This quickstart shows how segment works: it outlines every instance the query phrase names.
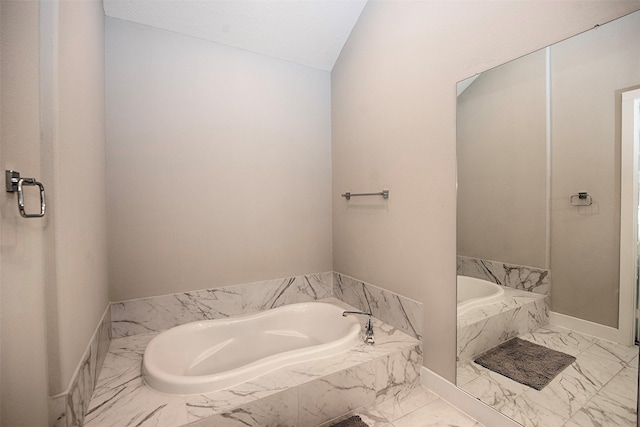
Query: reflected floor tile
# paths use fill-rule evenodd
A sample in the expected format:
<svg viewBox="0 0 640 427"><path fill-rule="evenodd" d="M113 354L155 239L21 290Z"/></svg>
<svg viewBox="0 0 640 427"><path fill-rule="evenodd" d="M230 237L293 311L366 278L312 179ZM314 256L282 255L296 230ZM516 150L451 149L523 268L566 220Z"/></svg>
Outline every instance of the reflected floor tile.
<svg viewBox="0 0 640 427"><path fill-rule="evenodd" d="M576 356L580 353L585 350L593 344L593 338L568 329L563 328L552 325L546 325L539 328L533 332L519 337L521 338L552 349L564 352L571 355Z"/></svg>
<svg viewBox="0 0 640 427"><path fill-rule="evenodd" d="M634 346L630 347L604 340L596 339L593 345L586 349L583 353L591 354L626 363L631 362L634 357L638 356L638 347Z"/></svg>
<svg viewBox="0 0 640 427"><path fill-rule="evenodd" d="M566 423L565 427L600 427L604 426L627 427L636 427L636 413L634 400L603 392L598 394L592 399Z"/></svg>
<svg viewBox="0 0 640 427"><path fill-rule="evenodd" d="M495 409L499 410L520 395L526 392L528 387L496 374L493 376L486 374L460 387L465 391Z"/></svg>
<svg viewBox="0 0 640 427"><path fill-rule="evenodd" d="M453 406L439 398L434 401L392 422L394 427L415 427L446 426L469 427L482 427L479 423Z"/></svg>
<svg viewBox="0 0 640 427"><path fill-rule="evenodd" d="M362 420L370 427L393 427L387 418L379 411L375 408L365 409L358 410L353 414L360 416Z"/></svg>
<svg viewBox="0 0 640 427"><path fill-rule="evenodd" d="M481 366L472 362L467 362L461 366L457 367L457 372L456 383L459 387L473 380L478 378L479 376L488 372L488 369Z"/></svg>
<svg viewBox="0 0 640 427"><path fill-rule="evenodd" d="M500 409L503 414L526 427L558 427L563 426L567 419L531 401L524 396L520 396L510 401Z"/></svg>
<svg viewBox="0 0 640 427"><path fill-rule="evenodd" d="M624 365L619 361L583 353L578 356L577 360L556 377L552 382L540 391L532 389L525 394L526 398L539 405L550 410L567 419L574 414L609 381L623 369Z"/></svg>

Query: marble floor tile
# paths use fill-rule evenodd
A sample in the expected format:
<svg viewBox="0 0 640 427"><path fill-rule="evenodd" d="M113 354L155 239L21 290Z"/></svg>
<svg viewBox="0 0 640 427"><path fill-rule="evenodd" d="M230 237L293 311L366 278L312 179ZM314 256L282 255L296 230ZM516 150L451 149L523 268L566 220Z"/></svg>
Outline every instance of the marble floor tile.
<svg viewBox="0 0 640 427"><path fill-rule="evenodd" d="M392 422L394 427L432 427L439 426L474 427L482 426L478 422L440 398L432 402Z"/></svg>
<svg viewBox="0 0 640 427"><path fill-rule="evenodd" d="M624 398L628 398L631 396L637 396L638 384L638 372L637 368L626 367L622 370L610 381L602 388L602 392L604 392L620 396Z"/></svg>
<svg viewBox="0 0 640 427"><path fill-rule="evenodd" d="M393 396L387 396L377 402L375 409L381 413L387 420L394 420L402 417L434 401L439 398L436 394L420 386L406 388Z"/></svg>
<svg viewBox="0 0 640 427"><path fill-rule="evenodd" d="M636 368L638 368L638 365L639 357L637 356L631 360L628 364L628 366Z"/></svg>

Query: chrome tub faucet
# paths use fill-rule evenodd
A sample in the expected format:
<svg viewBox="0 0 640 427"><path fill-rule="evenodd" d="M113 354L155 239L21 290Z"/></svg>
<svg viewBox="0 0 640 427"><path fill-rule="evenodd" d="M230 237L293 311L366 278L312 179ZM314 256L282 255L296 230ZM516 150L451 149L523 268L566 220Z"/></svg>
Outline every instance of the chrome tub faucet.
<svg viewBox="0 0 640 427"><path fill-rule="evenodd" d="M364 343L368 345L372 345L375 343L374 338L374 334L372 324L372 314L370 313L358 311L344 311L342 314L343 317L349 315L358 315L369 316L365 325L365 332Z"/></svg>

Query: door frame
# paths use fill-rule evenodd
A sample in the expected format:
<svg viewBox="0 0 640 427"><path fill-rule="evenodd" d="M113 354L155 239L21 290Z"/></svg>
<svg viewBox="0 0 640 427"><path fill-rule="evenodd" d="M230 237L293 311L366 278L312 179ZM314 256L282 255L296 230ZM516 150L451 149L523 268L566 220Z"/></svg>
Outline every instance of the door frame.
<svg viewBox="0 0 640 427"><path fill-rule="evenodd" d="M622 92L621 113L621 156L620 169L621 173L620 204L620 274L619 297L618 342L627 345L633 345L635 338L634 334L635 322L637 280L638 270L638 159L640 152L640 128L640 89Z"/></svg>

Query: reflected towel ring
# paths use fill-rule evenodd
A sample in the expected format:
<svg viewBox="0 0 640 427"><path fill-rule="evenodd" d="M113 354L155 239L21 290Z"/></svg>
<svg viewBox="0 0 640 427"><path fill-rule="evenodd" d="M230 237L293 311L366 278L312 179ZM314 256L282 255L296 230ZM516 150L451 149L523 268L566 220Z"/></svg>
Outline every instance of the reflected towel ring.
<svg viewBox="0 0 640 427"><path fill-rule="evenodd" d="M575 194L570 197L570 205L573 206L591 206L593 202L593 199L591 195L590 195L586 192L580 192L576 194Z"/></svg>

